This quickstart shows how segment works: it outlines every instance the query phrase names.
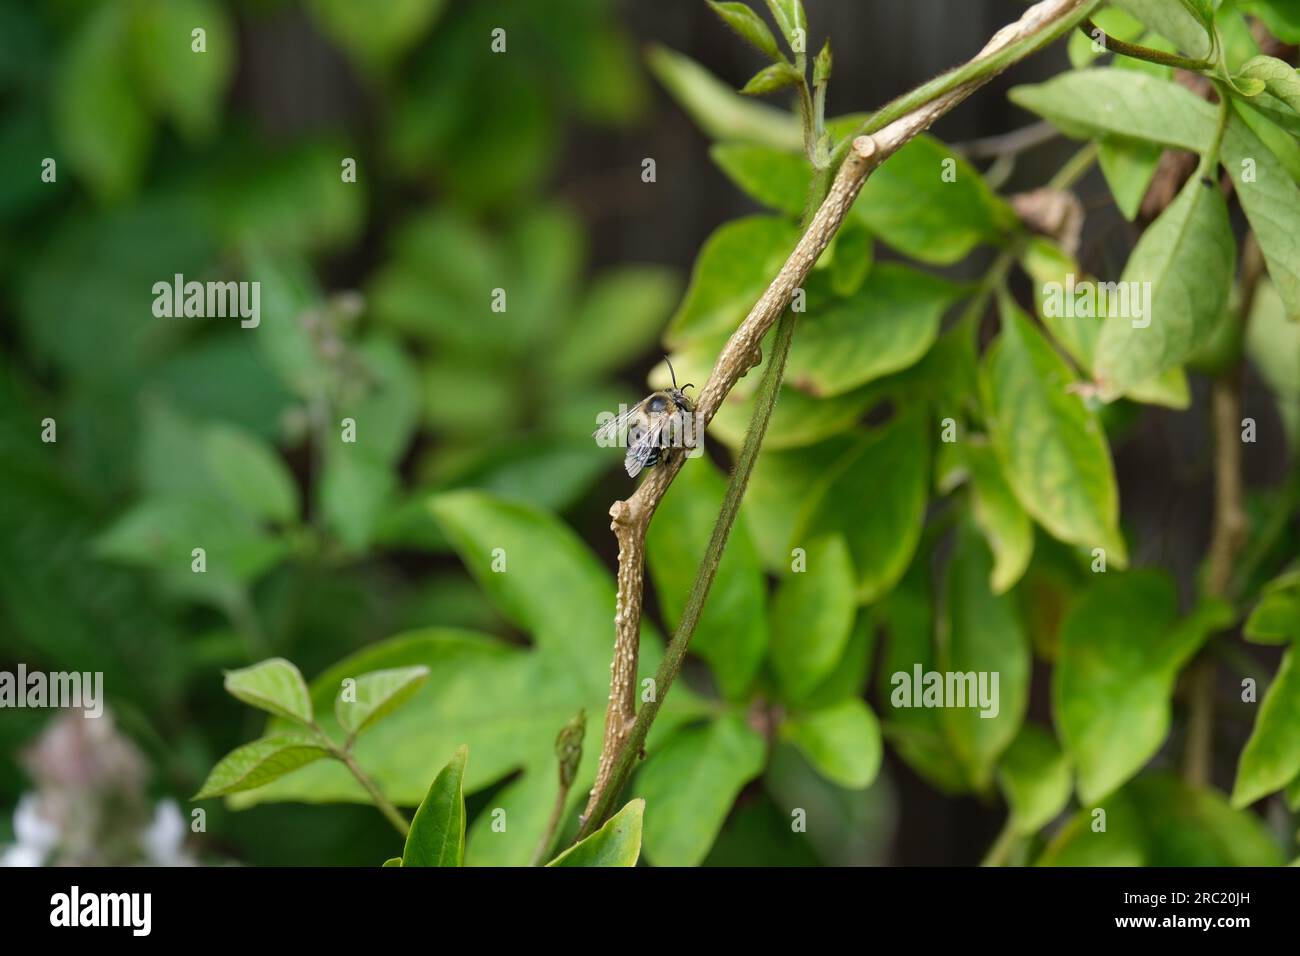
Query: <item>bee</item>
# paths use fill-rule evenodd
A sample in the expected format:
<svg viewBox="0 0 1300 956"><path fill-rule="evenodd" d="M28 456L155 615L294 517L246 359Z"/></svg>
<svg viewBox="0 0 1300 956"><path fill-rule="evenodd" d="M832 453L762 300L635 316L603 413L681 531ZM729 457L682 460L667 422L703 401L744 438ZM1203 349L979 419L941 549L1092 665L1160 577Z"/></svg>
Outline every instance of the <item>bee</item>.
<svg viewBox="0 0 1300 956"><path fill-rule="evenodd" d="M636 477L643 468L652 467L664 457L666 449L673 447L694 447L694 406L683 390L695 387L690 382L678 389L672 364L666 358L674 386L653 393L620 415L605 423L592 434L601 445L614 444L626 429L627 451L624 464L629 476Z"/></svg>

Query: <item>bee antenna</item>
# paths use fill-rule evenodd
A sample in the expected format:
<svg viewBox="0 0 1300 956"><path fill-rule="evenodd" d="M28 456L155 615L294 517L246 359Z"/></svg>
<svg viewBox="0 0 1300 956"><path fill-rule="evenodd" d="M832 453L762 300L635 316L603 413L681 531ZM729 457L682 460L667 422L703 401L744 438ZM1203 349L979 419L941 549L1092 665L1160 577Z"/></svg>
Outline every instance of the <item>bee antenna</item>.
<svg viewBox="0 0 1300 956"><path fill-rule="evenodd" d="M675 376L675 371L672 367L671 362L667 356L665 356L665 361L669 368L675 390L677 387Z"/></svg>
<svg viewBox="0 0 1300 956"><path fill-rule="evenodd" d="M681 390L683 391L688 388L692 388L695 387L693 383L688 383L685 385L683 385Z"/></svg>

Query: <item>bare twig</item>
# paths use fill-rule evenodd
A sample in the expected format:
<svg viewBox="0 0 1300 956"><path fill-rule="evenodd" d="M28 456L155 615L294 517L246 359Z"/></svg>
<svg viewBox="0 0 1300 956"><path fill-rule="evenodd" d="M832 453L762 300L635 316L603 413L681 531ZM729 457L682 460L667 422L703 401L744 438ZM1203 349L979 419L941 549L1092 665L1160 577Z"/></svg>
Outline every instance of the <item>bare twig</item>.
<svg viewBox="0 0 1300 956"><path fill-rule="evenodd" d="M1015 155L1027 151L1061 136L1060 130L1048 120L1041 120L1011 131L953 145L954 151L962 153L969 160L992 159Z"/></svg>
<svg viewBox="0 0 1300 956"><path fill-rule="evenodd" d="M891 103L872 117L855 137L836 148L835 159L843 159L826 195L785 264L722 350L699 397L697 411L706 426L740 378L761 361L760 343L833 237L871 172L900 148L999 73L1071 29L1096 6L1098 0L1044 0L1027 10L1020 20L1000 30L973 60ZM685 614L666 656L654 702L637 715L635 704L646 529L658 505L686 459L678 453L656 468L630 498L615 502L609 511L619 547L618 590L615 617L616 634L605 734L595 785L584 813L580 837L595 830L607 816L636 759L652 720L677 670L668 663L680 661L695 625ZM705 558L687 607L702 603L717 566ZM722 516L714 537L724 543L730 526Z"/></svg>

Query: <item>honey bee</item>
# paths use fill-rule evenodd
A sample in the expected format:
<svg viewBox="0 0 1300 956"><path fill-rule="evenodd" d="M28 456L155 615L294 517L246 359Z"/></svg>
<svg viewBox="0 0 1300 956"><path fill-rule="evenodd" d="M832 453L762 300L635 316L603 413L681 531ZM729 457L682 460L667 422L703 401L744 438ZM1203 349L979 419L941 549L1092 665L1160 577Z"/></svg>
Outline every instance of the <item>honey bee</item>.
<svg viewBox="0 0 1300 956"><path fill-rule="evenodd" d="M685 389L694 387L692 382L678 388L673 367L666 357L673 383L672 387L654 392L622 414L605 423L592 434L601 445L616 444L619 437L626 431L627 451L624 464L629 476L636 477L643 468L652 467L664 457L666 449L674 447L694 448L696 436L693 404L684 393Z"/></svg>

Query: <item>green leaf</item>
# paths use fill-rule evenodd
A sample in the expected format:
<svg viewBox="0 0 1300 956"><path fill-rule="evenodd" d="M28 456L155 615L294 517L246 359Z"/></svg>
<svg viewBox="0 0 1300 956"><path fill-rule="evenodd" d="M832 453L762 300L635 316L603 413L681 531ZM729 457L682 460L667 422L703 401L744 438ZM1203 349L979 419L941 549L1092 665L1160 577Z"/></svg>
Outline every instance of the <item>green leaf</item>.
<svg viewBox="0 0 1300 956"><path fill-rule="evenodd" d="M671 95L691 117L706 135L715 140L752 142L784 150L797 151L802 148L802 134L797 118L788 112L738 95L732 88L695 61L683 55L653 44L647 54L647 64Z"/></svg>
<svg viewBox="0 0 1300 956"><path fill-rule="evenodd" d="M1294 115L1276 99L1264 93L1249 101L1235 99L1232 105L1238 116L1272 154L1277 163L1295 180L1300 181L1300 141L1296 140L1300 133L1300 116Z"/></svg>
<svg viewBox="0 0 1300 956"><path fill-rule="evenodd" d="M809 189L810 172L807 160L803 155L745 142L716 143L710 150L710 157L739 188L752 198L766 206L791 215L800 215Z"/></svg>
<svg viewBox="0 0 1300 956"><path fill-rule="evenodd" d="M1034 723L1025 723L1017 737L1003 755L998 770L998 782L1010 807L1010 825L1014 833L1023 836L1031 836L1058 816L1068 805L1072 789L1072 780L1068 761L1050 733Z"/></svg>
<svg viewBox="0 0 1300 956"><path fill-rule="evenodd" d="M766 754L764 739L737 715L726 715L704 725L681 730L647 760L633 782L632 791L643 797L650 810L644 833L646 855L657 866L695 866L706 856L742 787L762 772Z"/></svg>
<svg viewBox="0 0 1300 956"><path fill-rule="evenodd" d="M748 313L793 249L799 234L794 224L773 217L751 216L729 222L718 228L701 247L684 300L669 326L666 342L675 349L701 338L731 332Z"/></svg>
<svg viewBox="0 0 1300 956"><path fill-rule="evenodd" d="M1063 73L1041 84L1015 87L1007 94L1013 103L1046 118L1071 137L1115 136L1140 139L1201 154L1211 146L1216 126L1216 108L1184 87L1157 77L1125 70L1094 68Z"/></svg>
<svg viewBox="0 0 1300 956"><path fill-rule="evenodd" d="M1087 376L1091 376L1097 342L1105 315L1110 306L1100 284L1086 275L1074 260L1048 240L1036 237L1027 244L1020 263L1034 281L1034 293L1038 314L1056 342ZM1185 372L1180 368L1173 368L1153 379L1131 388L1126 397L1134 401L1180 409L1190 407L1190 395ZM1084 308L1077 308L1081 290L1086 304ZM1075 302L1076 308L1066 308L1066 302Z"/></svg>
<svg viewBox="0 0 1300 956"><path fill-rule="evenodd" d="M733 528L691 643L691 650L709 663L725 697L743 698L757 674L768 647L769 627L766 610L766 585L758 556L743 524ZM657 508L656 517L646 535L647 561L667 627L677 628L726 491L726 481L707 457L687 462Z"/></svg>
<svg viewBox="0 0 1300 956"><path fill-rule="evenodd" d="M854 295L861 287L874 265L874 237L860 220L848 219L836 235L833 246L833 258L831 264L831 288L837 296L847 297Z"/></svg>
<svg viewBox="0 0 1300 956"><path fill-rule="evenodd" d="M1112 563L1122 568L1126 562L1124 542L1118 528L1118 494L1108 446L1097 416L1070 388L1074 379L1065 363L1017 307L1004 301L1002 334L984 358L980 387L993 443L1005 475L1022 506L1051 534L1066 542L1090 548L1104 547Z"/></svg>
<svg viewBox="0 0 1300 956"><path fill-rule="evenodd" d="M450 761L434 780L412 821L402 855L402 866L445 867L464 866L466 830L465 802L462 790L469 748L462 745L455 753Z"/></svg>
<svg viewBox="0 0 1300 956"><path fill-rule="evenodd" d="M787 700L801 700L828 676L843 654L852 630L856 609L855 574L849 551L842 537L835 535L810 542L805 556L806 566L785 576L778 588L772 601L772 665Z"/></svg>
<svg viewBox="0 0 1300 956"><path fill-rule="evenodd" d="M751 77L740 91L744 95L762 95L799 85L803 80L802 75L788 63L783 62L770 65Z"/></svg>
<svg viewBox="0 0 1300 956"><path fill-rule="evenodd" d="M1236 5L1244 11L1260 18L1275 36L1291 44L1300 43L1300 11L1288 0L1237 0Z"/></svg>
<svg viewBox="0 0 1300 956"><path fill-rule="evenodd" d="M1146 314L1140 317L1133 303L1104 320L1098 343L1093 372L1102 385L1103 397L1114 397L1179 365L1207 342L1227 304L1235 270L1236 251L1225 199L1215 183L1194 176L1184 187L1176 199L1144 233L1132 253L1120 281L1120 291L1131 290L1129 299L1140 295Z"/></svg>
<svg viewBox="0 0 1300 956"><path fill-rule="evenodd" d="M958 760L943 729L940 710L909 705L916 703L903 692L909 688L904 684L938 668L933 619L937 603L930 576L930 554L918 556L897 588L881 604L881 617L888 635L879 680L878 697L890 705L883 713L885 735L899 756L914 770L940 791L951 794L970 790L963 766Z"/></svg>
<svg viewBox="0 0 1300 956"><path fill-rule="evenodd" d="M817 397L840 395L873 380L915 365L937 339L941 317L962 293L962 288L945 280L889 262L872 270L861 289L854 296L815 310L802 321L790 354L787 375L790 384Z"/></svg>
<svg viewBox="0 0 1300 956"><path fill-rule="evenodd" d="M1183 52L1199 57L1208 56L1212 42L1210 31L1213 20L1213 12L1206 10L1203 0L1114 0L1115 4L1141 21L1152 30L1174 43Z"/></svg>
<svg viewBox="0 0 1300 956"><path fill-rule="evenodd" d="M1262 797L1282 789L1300 773L1300 666L1296 662L1297 651L1292 647L1283 657L1276 675L1261 703L1253 731L1241 754L1232 795L1232 806L1239 808L1246 807Z"/></svg>
<svg viewBox="0 0 1300 956"><path fill-rule="evenodd" d="M784 574L791 569L792 556L790 544L799 515L793 503L801 500L809 487L814 486L855 443L855 437L842 435L821 443L790 451L779 451L765 446L758 457L741 506L741 513L764 567L769 573Z"/></svg>
<svg viewBox="0 0 1300 956"><path fill-rule="evenodd" d="M125 513L95 540L94 552L101 557L157 570L177 593L212 600L226 598L243 583L256 579L284 557L286 544L265 534L243 513L222 511L221 503L194 497L150 496ZM193 571L194 548L204 548L206 569L203 574Z"/></svg>
<svg viewBox="0 0 1300 956"><path fill-rule="evenodd" d="M118 4L103 4L81 19L55 74L52 103L54 127L70 167L84 180L100 201L118 200L132 193L141 177L153 137L153 124L133 84L128 41L130 7Z"/></svg>
<svg viewBox="0 0 1300 956"><path fill-rule="evenodd" d="M241 148L245 156L239 165L224 164L203 196L220 236L231 244L249 248L260 247L277 254L341 250L356 239L365 224L367 185L364 171L356 183L343 184L340 179L340 159L353 150L340 140L301 141L292 147L278 150ZM263 321L269 312L267 289L263 289ZM287 318L296 325L302 316L295 313ZM259 337L266 331L259 326Z"/></svg>
<svg viewBox="0 0 1300 956"><path fill-rule="evenodd" d="M1053 675L1053 714L1063 744L1077 770L1080 799L1088 804L1104 798L1136 773L1160 747L1169 731L1171 695L1177 672L1212 631L1231 622L1231 610L1221 603L1205 603L1181 622L1177 617L1174 585L1166 575L1145 569L1122 574L1108 573L1098 579L1072 606L1061 625L1059 657Z"/></svg>
<svg viewBox="0 0 1300 956"><path fill-rule="evenodd" d="M1023 575L1033 554L1033 524L1008 483L996 455L989 445L972 441L967 443L962 451L962 459L969 470L972 488L972 517L982 533L994 557L994 563L990 573L989 586L994 594L1005 594Z"/></svg>
<svg viewBox="0 0 1300 956"><path fill-rule="evenodd" d="M874 406L881 404L884 397L874 383L842 395L819 399L791 386L783 385L769 425L763 447L780 450L798 448L815 444L853 429ZM753 412L752 395L725 402L710 425L710 434L736 450L740 447Z"/></svg>
<svg viewBox="0 0 1300 956"><path fill-rule="evenodd" d="M984 542L970 527L962 525L946 576L946 618L940 618L939 659L942 671L958 677L954 688L965 700L946 700L940 717L953 750L975 787L982 789L988 785L999 757L1015 738L1023 721L1028 701L1031 658L1029 643L1018 617L1014 598L994 594L988 586L993 564ZM914 698L923 688L913 687Z"/></svg>
<svg viewBox="0 0 1300 956"><path fill-rule="evenodd" d="M381 866L385 868L392 867L402 867L402 861L401 857L394 857L386 860Z"/></svg>
<svg viewBox="0 0 1300 956"><path fill-rule="evenodd" d="M880 727L874 714L864 701L854 697L825 708L788 717L781 725L780 735L798 748L821 775L832 782L849 789L866 789L874 781L879 771L882 755Z"/></svg>
<svg viewBox="0 0 1300 956"><path fill-rule="evenodd" d="M254 665L225 673L224 690L243 702L276 715L288 718L302 724L310 724L314 717L312 702L306 685L297 667L284 658L272 658Z"/></svg>
<svg viewBox="0 0 1300 956"><path fill-rule="evenodd" d="M340 726L354 736L386 717L412 697L428 679L431 672L426 666L417 666L376 671L357 677L350 693L354 700L345 701L343 691L335 702L335 714Z"/></svg>
<svg viewBox="0 0 1300 956"><path fill-rule="evenodd" d="M556 350L546 359L556 379L571 385L623 366L643 354L658 338L673 307L681 286L671 270L650 266L629 266L603 272L594 281L563 339L555 344ZM609 317L617 315L619 321L611 322Z"/></svg>
<svg viewBox="0 0 1300 956"><path fill-rule="evenodd" d="M930 446L928 414L922 408L899 412L886 426L865 435L808 494L791 543L797 546L826 534L843 533L857 571L857 600L868 604L889 591L906 571L919 540L928 495Z"/></svg>
<svg viewBox="0 0 1300 956"><path fill-rule="evenodd" d="M1116 205L1127 220L1131 221L1135 219L1158 166L1162 152L1158 145L1137 140L1118 137L1106 137L1099 142L1098 157L1100 167L1115 200Z"/></svg>
<svg viewBox="0 0 1300 956"><path fill-rule="evenodd" d="M360 6L348 0L310 0L309 8L326 33L363 65L376 70L396 63L407 49L418 42L443 9L445 0L391 0L374 7Z"/></svg>
<svg viewBox="0 0 1300 956"><path fill-rule="evenodd" d="M865 609L859 612L843 652L828 676L799 703L801 707L810 710L819 710L839 703L846 699L859 697L867 686L874 659L876 628L875 613Z"/></svg>
<svg viewBox="0 0 1300 956"><path fill-rule="evenodd" d="M1274 579L1264 586L1258 603L1252 611L1244 627L1244 636L1257 643L1270 644L1285 644L1291 641L1300 641L1300 572L1289 571Z"/></svg>
<svg viewBox="0 0 1300 956"><path fill-rule="evenodd" d="M279 734L258 739L236 749L220 760L210 773L201 789L192 799L199 800L254 788L275 780L297 769L329 755L329 751L315 742L315 738L304 735Z"/></svg>
<svg viewBox="0 0 1300 956"><path fill-rule="evenodd" d="M1244 627L1244 634L1252 642L1265 644L1283 644L1300 639L1300 594L1285 592L1265 594L1253 610Z"/></svg>
<svg viewBox="0 0 1300 956"><path fill-rule="evenodd" d="M1300 220L1300 187L1273 154L1235 114L1230 120L1221 148L1222 162L1232 176L1237 194L1263 253L1271 280L1281 297L1291 320L1300 320L1300 241L1293 224ZM1243 172L1249 167L1254 169L1254 182L1246 182Z"/></svg>
<svg viewBox="0 0 1300 956"><path fill-rule="evenodd" d="M1300 405L1300 323L1288 319L1285 306L1274 285L1265 277L1257 285L1255 299L1246 329L1246 352L1258 373L1274 395L1285 423L1293 439L1300 434L1300 417L1296 413Z"/></svg>
<svg viewBox="0 0 1300 956"><path fill-rule="evenodd" d="M258 438L240 429L218 423L205 430L203 436L203 451L206 462L216 481L232 500L254 517L288 524L296 520L300 509L298 490L290 472L274 451Z"/></svg>
<svg viewBox="0 0 1300 956"><path fill-rule="evenodd" d="M1162 774L1141 777L1097 805L1086 806L1062 828L1039 860L1039 865L1084 866L1153 866L1176 867L1277 866L1283 861L1280 851L1261 818L1232 808L1218 791L1191 787L1174 777ZM1097 809L1105 810L1105 831L1094 830Z"/></svg>
<svg viewBox="0 0 1300 956"><path fill-rule="evenodd" d="M824 86L831 78L833 67L833 58L830 40L828 37L814 60L814 86Z"/></svg>
<svg viewBox="0 0 1300 956"><path fill-rule="evenodd" d="M599 829L588 837L566 850L546 865L556 867L632 867L636 865L641 849L644 811L646 803L645 799L633 799Z"/></svg>
<svg viewBox="0 0 1300 956"><path fill-rule="evenodd" d="M220 126L222 101L234 70L236 38L232 22L220 5L204 0L167 0L131 5L131 42L132 62L140 82L155 108L171 117L185 137L193 142L208 139ZM194 52L192 31L198 27L205 31L204 52Z"/></svg>
<svg viewBox="0 0 1300 956"><path fill-rule="evenodd" d="M930 264L949 265L962 259L978 244L996 242L1017 228L1017 220L1007 205L989 189L978 170L935 138L922 134L901 148L870 176L851 210L858 217L884 242L911 258Z"/></svg>
<svg viewBox="0 0 1300 956"><path fill-rule="evenodd" d="M1054 340L1079 368L1090 376L1100 324L1098 317L1079 316L1079 311L1058 307L1070 298L1070 276L1076 283L1088 279L1073 257L1045 237L1034 237L1026 243L1019 264L1032 280L1037 313ZM1058 289L1062 295L1060 301L1054 296Z"/></svg>
<svg viewBox="0 0 1300 956"><path fill-rule="evenodd" d="M397 477L387 464L375 457L359 444L331 441L325 448L325 467L318 489L321 512L346 548L354 552L363 551L369 543L397 487Z"/></svg>
<svg viewBox="0 0 1300 956"><path fill-rule="evenodd" d="M1275 57L1265 56L1257 56L1246 62L1238 73L1238 77L1251 77L1262 81L1269 92L1278 99L1285 103L1296 113L1300 115L1300 72L1282 60Z"/></svg>
<svg viewBox="0 0 1300 956"><path fill-rule="evenodd" d="M747 4L740 2L716 2L710 0L709 5L720 18L739 36L772 60L778 60L781 56L776 40L767 25Z"/></svg>
<svg viewBox="0 0 1300 956"><path fill-rule="evenodd" d="M802 0L767 0L767 4L783 36L793 52L802 53L804 49L795 49L799 39L806 48L807 22Z"/></svg>

